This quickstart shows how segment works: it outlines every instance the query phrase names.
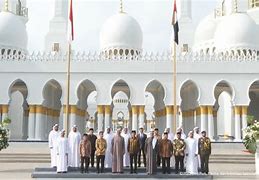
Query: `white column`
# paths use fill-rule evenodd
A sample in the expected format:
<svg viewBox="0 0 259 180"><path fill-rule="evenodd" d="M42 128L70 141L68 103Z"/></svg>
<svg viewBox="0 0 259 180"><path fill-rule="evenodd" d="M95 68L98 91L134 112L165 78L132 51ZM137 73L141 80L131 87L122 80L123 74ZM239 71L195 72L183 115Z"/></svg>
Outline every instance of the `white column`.
<svg viewBox="0 0 259 180"><path fill-rule="evenodd" d="M102 105L98 105L97 109L98 113L97 115L98 121L98 129L97 130L98 132L103 130L103 126L104 122L103 124L104 119L103 106Z"/></svg>
<svg viewBox="0 0 259 180"><path fill-rule="evenodd" d="M207 106L200 106L201 110L201 116L200 114L201 124L201 131L206 131L206 133L208 129L207 114Z"/></svg>
<svg viewBox="0 0 259 180"><path fill-rule="evenodd" d="M235 141L241 141L241 117L240 119L241 115L240 117L241 113L241 107L239 106L235 106L234 108L234 112L235 128Z"/></svg>
<svg viewBox="0 0 259 180"><path fill-rule="evenodd" d="M171 132L173 131L173 106L166 106L166 128L170 128Z"/></svg>
<svg viewBox="0 0 259 180"><path fill-rule="evenodd" d="M213 106L208 106L208 136L210 139L214 139L214 125L213 110Z"/></svg>
<svg viewBox="0 0 259 180"><path fill-rule="evenodd" d="M7 105L2 105L2 120L3 120L8 117L9 106Z"/></svg>
<svg viewBox="0 0 259 180"><path fill-rule="evenodd" d="M111 117L110 119L111 115L111 109L110 105L106 105L105 108L105 129L109 127L111 127Z"/></svg>
<svg viewBox="0 0 259 180"><path fill-rule="evenodd" d="M145 127L145 121L144 117L145 119L144 114L144 110L145 106L139 106L139 127L143 127L145 129L144 125Z"/></svg>
<svg viewBox="0 0 259 180"><path fill-rule="evenodd" d="M257 147L257 149L255 155L255 161L256 171L256 175L259 175L259 140L256 141Z"/></svg>
<svg viewBox="0 0 259 180"><path fill-rule="evenodd" d="M195 126L201 128L201 120L200 115L201 117L201 111L200 107L197 107L195 111L196 111L196 121Z"/></svg>
<svg viewBox="0 0 259 180"><path fill-rule="evenodd" d="M242 130L246 128L247 126L247 112L248 106L242 106ZM242 137L244 137L244 133L241 134L243 134Z"/></svg>
<svg viewBox="0 0 259 180"><path fill-rule="evenodd" d="M137 130L138 128L138 106L132 106L132 130Z"/></svg>
<svg viewBox="0 0 259 180"><path fill-rule="evenodd" d="M35 120L36 115L35 117L36 113L35 115L36 111L36 105L30 105L29 107L29 111L28 126L28 140L34 140L35 138L35 121L36 119Z"/></svg>
<svg viewBox="0 0 259 180"><path fill-rule="evenodd" d="M38 140L44 140L45 130L45 123L46 125L45 121L46 121L45 117L46 109L40 105L37 105L36 107L36 111L35 128L35 139Z"/></svg>

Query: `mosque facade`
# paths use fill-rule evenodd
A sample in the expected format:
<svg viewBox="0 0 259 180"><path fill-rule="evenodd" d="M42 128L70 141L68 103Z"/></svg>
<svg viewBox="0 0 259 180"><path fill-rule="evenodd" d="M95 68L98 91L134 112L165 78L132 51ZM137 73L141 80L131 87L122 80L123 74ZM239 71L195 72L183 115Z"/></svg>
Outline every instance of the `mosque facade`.
<svg viewBox="0 0 259 180"><path fill-rule="evenodd" d="M71 79L69 117L68 126L72 127L75 123L82 133L88 128L93 127L97 132L108 127L114 128L122 126L137 130L141 126L147 131L154 127L158 127L162 131L167 127L172 130L181 126L187 132L196 126L207 131L210 138L216 141L241 141L243 136L242 129L247 126L247 117L252 116L259 120L259 0L241 1L230 1L231 8L226 8L224 1L210 14L200 21L198 27L193 27L193 22L191 14L192 8L191 0L181 0L180 37L181 41L177 49L177 80L176 84L177 118L174 120L173 73L173 60L171 52L152 53L146 53L142 47L142 43L145 36L138 21L128 13L121 11L108 18L100 31L100 51L85 53L73 51L71 65ZM10 128L12 140L33 140L42 141L47 140L48 134L52 126L57 123L62 127L66 113L66 103L67 31L67 0L55 0L55 11L54 16L50 23L49 30L45 42L45 53L30 53L27 48L28 35L25 24L29 21L26 0L4 0L0 14L0 120L9 117L12 121Z"/></svg>

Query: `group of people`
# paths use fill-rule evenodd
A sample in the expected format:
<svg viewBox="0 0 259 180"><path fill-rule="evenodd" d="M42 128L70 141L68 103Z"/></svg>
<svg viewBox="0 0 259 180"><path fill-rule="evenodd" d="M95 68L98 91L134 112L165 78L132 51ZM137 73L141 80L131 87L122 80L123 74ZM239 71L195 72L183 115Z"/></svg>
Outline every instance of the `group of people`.
<svg viewBox="0 0 259 180"><path fill-rule="evenodd" d="M161 136L158 129L151 130L149 134L145 134L143 128L139 128L139 133L134 130L129 132L128 128L118 128L115 134L112 132L111 128L107 128L105 132L99 131L98 136L94 135L94 130L90 127L88 134L81 135L78 131L76 126L73 127L67 138L65 136L65 130L59 132L57 123L53 128L49 135L49 144L51 155L51 166L56 167L58 173L65 173L69 167L81 168L81 173L88 173L89 166L94 167L96 161L96 173L103 173L105 168L111 168L113 173L123 173L124 167L130 167L130 173L137 173L137 169L142 165L146 168L147 174L154 174L157 172L157 168L162 164L162 174L171 173L171 164L175 164L175 173L184 172L186 167L186 173L193 174L197 174L200 167L202 173L208 174L209 170L208 164L211 151L211 144L210 140L206 135L206 131L199 132L199 128L194 128L194 130L189 132L187 139L182 128L178 128L176 134L171 133L169 128L166 129Z"/></svg>

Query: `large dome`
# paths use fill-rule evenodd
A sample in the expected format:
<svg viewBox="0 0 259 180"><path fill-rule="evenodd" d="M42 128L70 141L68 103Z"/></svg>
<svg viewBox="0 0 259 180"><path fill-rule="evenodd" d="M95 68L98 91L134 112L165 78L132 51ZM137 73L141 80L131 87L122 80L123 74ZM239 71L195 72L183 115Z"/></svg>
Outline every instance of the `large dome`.
<svg viewBox="0 0 259 180"><path fill-rule="evenodd" d="M18 50L26 50L27 48L27 42L28 38L27 34L26 27L25 23L20 19L20 17L13 14L9 12L1 12L0 15L0 48L4 49L7 48Z"/></svg>
<svg viewBox="0 0 259 180"><path fill-rule="evenodd" d="M259 35L259 27L252 18L248 15L244 13L235 13L233 14L225 17L219 24L215 33L215 43L216 51L219 52L224 52L230 50L258 50L259 48L258 33Z"/></svg>
<svg viewBox="0 0 259 180"><path fill-rule="evenodd" d="M143 37L141 28L138 22L132 17L125 13L118 13L107 20L103 26L100 35L100 47L102 51L110 50L115 49L119 50L123 49L126 50L131 50L140 52L142 48L142 45Z"/></svg>

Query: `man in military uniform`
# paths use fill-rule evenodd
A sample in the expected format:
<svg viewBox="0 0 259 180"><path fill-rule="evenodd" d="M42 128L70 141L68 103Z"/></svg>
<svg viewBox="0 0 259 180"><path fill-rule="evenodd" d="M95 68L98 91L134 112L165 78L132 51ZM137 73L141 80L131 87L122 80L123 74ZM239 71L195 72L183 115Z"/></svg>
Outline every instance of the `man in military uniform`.
<svg viewBox="0 0 259 180"><path fill-rule="evenodd" d="M184 153L186 146L186 145L183 139L181 139L181 133L179 130L176 135L176 139L173 140L173 148L175 159L175 166L176 174L180 173L179 172L179 163L180 165L180 172L183 172L184 170Z"/></svg>
<svg viewBox="0 0 259 180"><path fill-rule="evenodd" d="M173 148L171 140L168 139L168 132L165 131L164 134L163 138L160 143L159 148L160 156L162 159L162 168L163 174L167 173L169 174L171 173L170 168L170 159L173 153Z"/></svg>
<svg viewBox="0 0 259 180"><path fill-rule="evenodd" d="M131 137L128 142L127 149L130 155L130 172L131 174L134 173L132 172L137 173L137 158L140 147L139 139L138 139L136 135L136 131L134 130L132 130ZM133 170L133 163L134 164L134 172Z"/></svg>
<svg viewBox="0 0 259 180"><path fill-rule="evenodd" d="M209 170L208 164L209 162L209 157L211 153L211 142L209 138L207 137L206 136L206 131L203 131L201 132L202 136L203 137L199 138L198 145L198 154L200 155L201 165L201 172L204 173L208 174Z"/></svg>

